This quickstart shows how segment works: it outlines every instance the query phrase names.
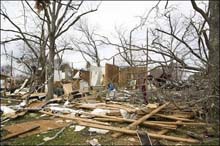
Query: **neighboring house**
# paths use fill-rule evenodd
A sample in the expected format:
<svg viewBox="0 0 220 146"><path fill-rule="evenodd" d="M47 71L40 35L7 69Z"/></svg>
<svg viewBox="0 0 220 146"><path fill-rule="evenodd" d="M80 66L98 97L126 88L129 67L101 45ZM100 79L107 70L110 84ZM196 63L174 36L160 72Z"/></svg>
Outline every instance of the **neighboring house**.
<svg viewBox="0 0 220 146"><path fill-rule="evenodd" d="M177 81L177 82L181 81L186 80L187 75L186 77L187 72L183 69L182 70L180 64L176 63L171 63L167 66L162 66L155 68L151 70L150 69L150 74L154 79L156 86L159 86L165 83L166 83L167 80L173 81Z"/></svg>

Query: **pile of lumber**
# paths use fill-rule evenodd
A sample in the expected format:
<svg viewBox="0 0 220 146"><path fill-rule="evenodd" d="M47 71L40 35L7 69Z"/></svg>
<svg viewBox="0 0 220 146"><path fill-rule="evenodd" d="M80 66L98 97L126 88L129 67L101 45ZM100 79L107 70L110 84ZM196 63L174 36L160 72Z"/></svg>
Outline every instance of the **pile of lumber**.
<svg viewBox="0 0 220 146"><path fill-rule="evenodd" d="M83 126L91 127L101 129L108 130L112 132L112 137L116 138L123 135L123 134L136 135L138 130L146 132L151 138L156 139L160 139L178 142L189 143L199 143L202 138L196 134L192 132L186 132L187 138L180 137L167 135L168 132L174 130L178 130L179 127L183 126L204 126L207 124L199 122L195 122L193 118L193 111L187 111L181 110L177 107L169 102L161 104L151 104L143 106L137 106L125 103L114 102L110 103L99 103L95 102L93 103L73 103L68 107L72 109L77 109L77 110L81 109L84 111L74 116L70 114L55 114L51 111L47 111L43 110L39 111L41 113L65 119L73 120L77 124ZM109 111L104 114L95 114L90 111L96 109L101 109ZM129 115L136 115L132 117L124 117L121 113L122 110L126 112Z"/></svg>

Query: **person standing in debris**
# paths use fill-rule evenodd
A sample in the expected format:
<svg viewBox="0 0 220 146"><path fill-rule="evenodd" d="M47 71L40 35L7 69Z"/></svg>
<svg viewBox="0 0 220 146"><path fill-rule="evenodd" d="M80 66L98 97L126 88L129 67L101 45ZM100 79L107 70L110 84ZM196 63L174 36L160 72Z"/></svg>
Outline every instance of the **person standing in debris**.
<svg viewBox="0 0 220 146"><path fill-rule="evenodd" d="M141 87L141 91L142 91L145 104L148 104L147 91L146 87L147 85L147 81L145 78Z"/></svg>
<svg viewBox="0 0 220 146"><path fill-rule="evenodd" d="M112 99L110 100L114 100L115 96L115 91L116 93L115 87L113 83L109 83L107 86L108 90L107 97L108 100Z"/></svg>

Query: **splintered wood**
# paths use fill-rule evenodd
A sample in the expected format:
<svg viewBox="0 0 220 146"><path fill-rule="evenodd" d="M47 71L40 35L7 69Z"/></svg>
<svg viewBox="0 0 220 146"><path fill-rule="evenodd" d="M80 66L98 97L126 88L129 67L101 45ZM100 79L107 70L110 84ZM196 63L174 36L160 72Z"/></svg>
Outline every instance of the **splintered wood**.
<svg viewBox="0 0 220 146"><path fill-rule="evenodd" d="M199 139L195 139L188 137L189 138L184 138L173 136L164 135L171 131L176 130L179 126L183 125L187 126L189 125L204 126L206 123L199 123L193 122L194 120L188 118L192 117L190 112L187 116L181 113L181 111L167 114L165 111L171 107L169 101L161 105L157 104L140 108L136 107L132 105L128 105L120 103L113 103L76 103L71 106L77 109L86 109L86 113L85 111L80 112L80 114L74 117L69 115L54 114L51 112L39 111L42 113L64 119L73 120L76 124L89 127L107 130L114 132L111 136L115 138L124 134L136 135L136 130L141 126L147 127L153 130L146 133L152 138L157 139L163 139L171 141L190 143L199 143ZM91 113L90 110L97 110L97 109L105 111L109 111L105 114L97 113ZM136 118L131 118L124 116L126 115L136 114ZM121 123L125 124L130 123L123 127L115 126ZM126 111L124 115L120 111ZM111 124L115 123L113 127ZM158 130L155 132L153 131Z"/></svg>
<svg viewBox="0 0 220 146"><path fill-rule="evenodd" d="M129 129L139 125L141 123L149 118L153 115L155 114L165 107L169 104L169 103L170 102L166 103L158 108L154 110L150 113L135 121L131 124L130 125L129 124L127 128ZM117 133L111 136L116 137L117 137L123 134L119 133Z"/></svg>
<svg viewBox="0 0 220 146"><path fill-rule="evenodd" d="M7 130L10 133L3 138L6 140L18 136L18 137L27 136L40 133L45 132L49 130L60 128L67 126L67 120L78 125L99 129L108 130L111 132L111 137L116 138L126 134L136 136L138 130L145 132L153 142L152 144L158 140L164 140L185 143L198 143L202 140L200 136L190 131L185 131L180 129L181 126L206 126L207 124L200 122L194 122L193 117L193 112L189 111L183 111L178 109L172 105L172 102L166 102L162 104L157 103L146 105L138 105L119 102L110 102L106 103L102 102L98 102L96 99L91 96L89 98L94 100L94 102L84 103L82 99L80 102L73 102L69 104L65 107L59 106L59 112L52 108L51 109L47 107L49 103L53 103L53 101L44 102L38 101L31 103L26 107L30 108L37 108L39 113L48 115L53 119L47 120L38 120L32 121L6 126L3 129ZM184 135L184 138L180 136L172 136L168 134L173 131L177 131ZM71 112L66 113L61 111L64 110L70 110ZM70 94L73 90L69 90L66 94ZM61 120L62 122L57 123L58 120ZM70 84L66 84L68 88ZM24 112L28 112L31 110L27 110ZM59 101L60 104L60 100L53 99Z"/></svg>

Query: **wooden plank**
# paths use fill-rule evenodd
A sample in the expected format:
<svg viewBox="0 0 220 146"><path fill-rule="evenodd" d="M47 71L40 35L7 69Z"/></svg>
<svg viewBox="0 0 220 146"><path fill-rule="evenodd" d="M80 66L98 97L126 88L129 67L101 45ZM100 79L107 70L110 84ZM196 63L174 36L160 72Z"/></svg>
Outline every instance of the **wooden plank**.
<svg viewBox="0 0 220 146"><path fill-rule="evenodd" d="M165 107L171 103L169 102L168 102L164 104L156 109L155 109L150 113L146 115L135 121L129 125L128 125L127 129L128 127L129 129L134 127L142 123L149 118L154 115ZM121 135L121 133L116 133L111 136L116 137L117 137Z"/></svg>
<svg viewBox="0 0 220 146"><path fill-rule="evenodd" d="M77 117L70 117L62 115L50 113L51 112L39 111L41 113L49 115L58 117L71 120L75 120L76 122L79 121L83 121L92 123L96 124L109 125L111 124L108 123L104 123L99 121L91 120L93 119L88 119Z"/></svg>
<svg viewBox="0 0 220 146"><path fill-rule="evenodd" d="M102 119L98 118L96 118L97 120L104 121L120 122L131 122L129 123L134 122L136 121L131 119L126 119L113 116L100 115L88 113L86 112L82 112L82 114L93 116L98 117L102 117ZM172 129L176 127L177 126L172 125L174 126L162 124L158 124L146 121L144 122L141 123L141 124L146 126L150 126L163 128Z"/></svg>
<svg viewBox="0 0 220 146"><path fill-rule="evenodd" d="M131 124L130 123L129 127L133 127L138 125L149 118L154 115L162 109L168 105L169 105L169 102L168 102L163 105L154 110L150 113L137 120Z"/></svg>
<svg viewBox="0 0 220 146"><path fill-rule="evenodd" d="M193 123L195 122L184 122L178 123L174 122L162 121L148 121L148 122L161 124L174 125L184 125L188 126L186 125L191 126L204 126L209 125L209 124L198 122Z"/></svg>
<svg viewBox="0 0 220 146"><path fill-rule="evenodd" d="M25 129L29 129L34 126L40 126L39 128L33 131L31 131L27 133L20 135L18 136L20 137L24 137L45 132L48 132L46 131L60 128L65 127L68 123L64 121L59 118L54 118L51 120L37 120L31 121L15 124L10 125L6 126L5 126L2 128L10 133L16 133L24 130ZM60 121L62 122L59 122Z"/></svg>
<svg viewBox="0 0 220 146"><path fill-rule="evenodd" d="M40 127L38 124L37 126L35 125L33 126L28 129L23 129L23 131L20 131L15 133L9 134L2 138L1 141L3 141L11 138L16 137L20 135L28 132L36 129Z"/></svg>
<svg viewBox="0 0 220 146"><path fill-rule="evenodd" d="M170 115L156 114L154 115L164 118L175 120L177 120L189 122L193 122L195 120L193 120L182 118L177 117Z"/></svg>
<svg viewBox="0 0 220 146"><path fill-rule="evenodd" d="M169 131L168 129L164 129L160 131L156 134L163 135Z"/></svg>
<svg viewBox="0 0 220 146"><path fill-rule="evenodd" d="M134 107L132 108L129 107L124 105L114 104L107 104L104 106L110 107L114 107L118 109L123 109L130 113L132 113L136 112L136 109Z"/></svg>
<svg viewBox="0 0 220 146"><path fill-rule="evenodd" d="M67 95L71 94L73 90L72 87L72 83L67 83L69 84L63 84L63 86L64 94Z"/></svg>
<svg viewBox="0 0 220 146"><path fill-rule="evenodd" d="M133 113L137 110L127 108L122 106L116 105L118 106L111 105L105 104L107 105L97 105L96 109L97 108L107 109L118 110L123 109L130 113Z"/></svg>
<svg viewBox="0 0 220 146"><path fill-rule="evenodd" d="M166 134L169 130L168 129L164 129L158 132L157 133L157 134L162 135ZM181 123L183 121L176 121L176 123ZM177 129L177 124L176 127Z"/></svg>
<svg viewBox="0 0 220 146"><path fill-rule="evenodd" d="M128 134L135 135L136 133L136 131L135 130L131 130L124 128L115 127L111 126L100 125L91 123L78 121L78 123L79 125L84 126L96 128L108 130L113 131L120 132ZM182 142L193 143L199 143L199 141L194 139L188 138L183 138L171 136L161 135L153 133L148 133L149 136L153 138L160 139L164 139L172 141Z"/></svg>
<svg viewBox="0 0 220 146"><path fill-rule="evenodd" d="M31 97L40 96L46 96L48 94L46 93L33 93L29 96Z"/></svg>

